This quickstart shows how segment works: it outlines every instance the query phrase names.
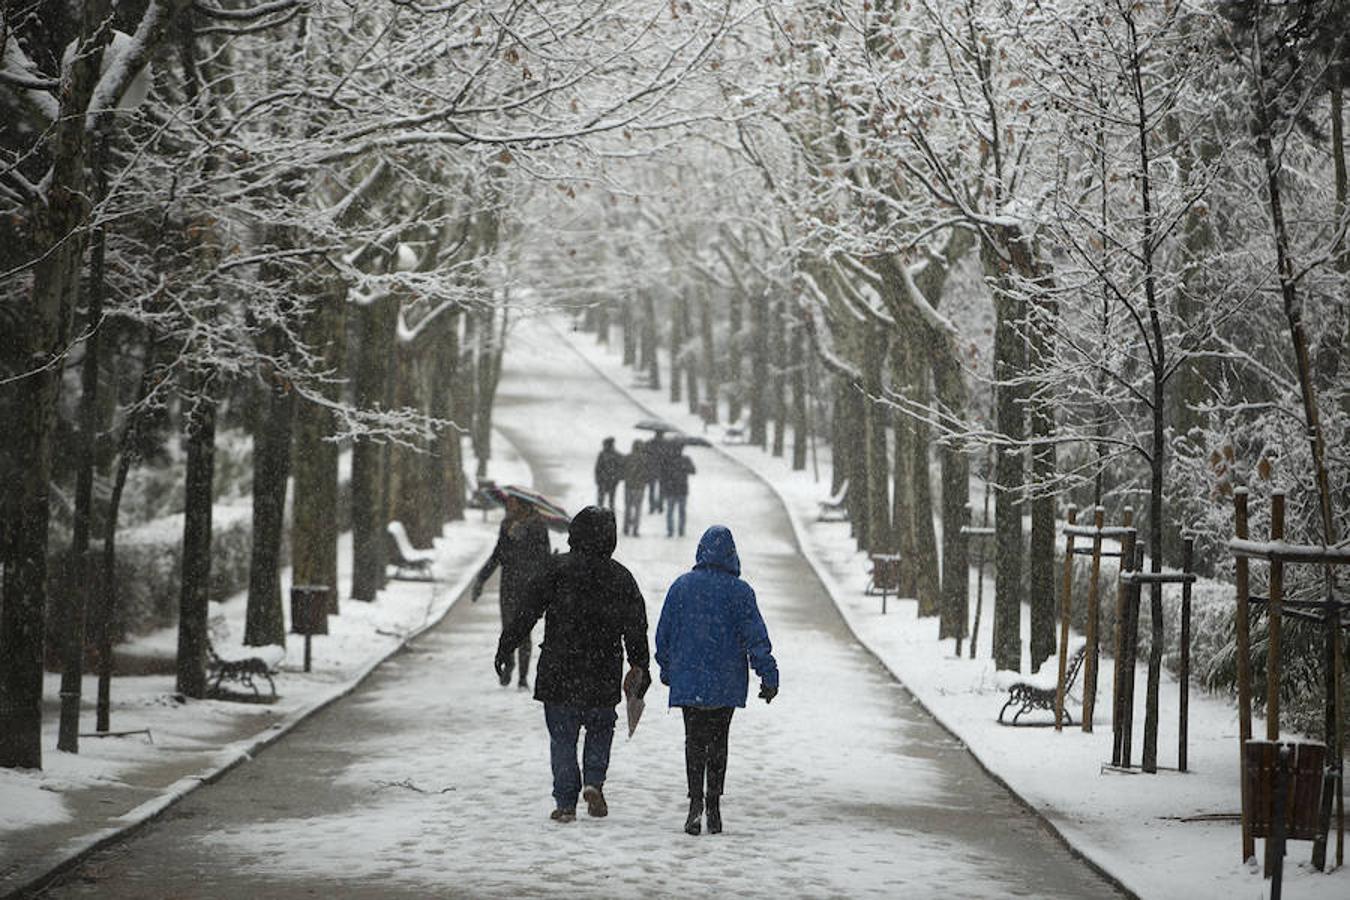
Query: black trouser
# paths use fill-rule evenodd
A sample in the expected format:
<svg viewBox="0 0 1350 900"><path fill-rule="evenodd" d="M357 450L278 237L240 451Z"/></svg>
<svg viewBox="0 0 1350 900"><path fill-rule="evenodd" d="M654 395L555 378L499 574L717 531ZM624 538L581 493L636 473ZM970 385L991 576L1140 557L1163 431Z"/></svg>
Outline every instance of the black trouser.
<svg viewBox="0 0 1350 900"><path fill-rule="evenodd" d="M723 792L727 762L729 725L734 711L733 707L702 708L682 707L686 736L685 747L688 793L689 798L704 798L704 780L706 771L707 797L719 797Z"/></svg>

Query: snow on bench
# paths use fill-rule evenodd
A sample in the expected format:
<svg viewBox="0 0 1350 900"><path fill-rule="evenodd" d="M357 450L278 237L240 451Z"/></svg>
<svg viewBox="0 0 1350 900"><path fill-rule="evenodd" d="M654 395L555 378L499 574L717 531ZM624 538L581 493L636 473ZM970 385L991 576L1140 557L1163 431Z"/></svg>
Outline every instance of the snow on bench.
<svg viewBox="0 0 1350 900"><path fill-rule="evenodd" d="M403 524L398 519L388 523L387 532L392 540L393 550L390 561L395 567L394 579L415 580L434 580L432 565L436 556L432 551L420 550L413 547Z"/></svg>

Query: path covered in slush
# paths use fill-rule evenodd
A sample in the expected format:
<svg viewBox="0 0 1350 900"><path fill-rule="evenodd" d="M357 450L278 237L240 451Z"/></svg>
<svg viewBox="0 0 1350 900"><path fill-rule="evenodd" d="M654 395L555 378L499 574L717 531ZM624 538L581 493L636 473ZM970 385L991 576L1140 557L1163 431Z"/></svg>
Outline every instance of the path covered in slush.
<svg viewBox="0 0 1350 900"><path fill-rule="evenodd" d="M665 709L665 688L653 686L646 716L631 742L617 735L607 786L610 816L559 826L546 818L552 806L542 707L526 694L498 686L491 664L500 622L493 580L478 605L463 598L441 624L382 666L358 691L311 719L253 761L197 792L126 843L97 854L47 894L60 897L573 897L704 896L791 897L1115 897L1115 890L1060 844L1037 819L980 768L851 637L824 590L797 552L784 511L764 484L713 450L692 448L697 474L692 478L687 536L670 540L657 516L644 516L641 538L621 538L616 556L633 570L646 596L652 633L666 586L689 565L704 526L729 525L737 539L745 576L757 590L782 673L781 696L769 707L755 699L733 719L722 835L686 836L681 719ZM511 335L496 420L532 466L537 486L575 509L594 499L590 471L603 436L612 435L626 452L644 411L536 322Z"/></svg>

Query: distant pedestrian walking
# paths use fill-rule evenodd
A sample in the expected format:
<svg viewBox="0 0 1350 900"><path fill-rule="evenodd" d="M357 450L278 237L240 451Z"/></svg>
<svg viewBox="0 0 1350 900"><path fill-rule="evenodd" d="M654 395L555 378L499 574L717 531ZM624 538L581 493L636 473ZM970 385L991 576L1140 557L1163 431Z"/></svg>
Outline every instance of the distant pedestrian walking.
<svg viewBox="0 0 1350 900"><path fill-rule="evenodd" d="M637 536L643 511L644 495L647 486L649 466L646 444L640 440L634 440L629 453L625 458L624 483L624 492L625 500L623 534Z"/></svg>
<svg viewBox="0 0 1350 900"><path fill-rule="evenodd" d="M729 726L735 707L744 707L748 693L748 664L762 680L759 696L769 704L778 693L779 675L767 630L750 585L740 578L740 564L731 532L723 525L708 527L700 541L693 570L680 576L667 591L656 632L656 657L662 683L669 686L669 706L682 708L685 726L685 754L689 808L684 828L689 835L700 834L705 807L708 832L715 834L722 831L720 803L727 767Z"/></svg>
<svg viewBox="0 0 1350 900"><path fill-rule="evenodd" d="M500 526L498 537L493 553L474 579L471 596L473 603L479 599L485 583L497 568L501 568L499 595L503 627L515 617L529 583L547 569L551 556L547 526L533 504L509 495L505 501L506 514ZM519 664L518 687L527 690L529 665L532 653L532 635L528 630L522 634L514 647ZM502 686L510 684L513 661L508 657L508 665L499 675Z"/></svg>
<svg viewBox="0 0 1350 900"><path fill-rule="evenodd" d="M614 448L615 438L606 436L603 441L602 448L596 459L594 474L597 487L597 505L614 510L616 487L624 479L626 458Z"/></svg>
<svg viewBox="0 0 1350 900"><path fill-rule="evenodd" d="M667 451L663 463L661 479L661 489L663 501L665 505L667 536L672 537L677 534L682 537L685 533L687 500L689 491L689 476L695 473L695 468L691 459L684 455L682 445L673 444L673 450Z"/></svg>
<svg viewBox="0 0 1350 900"><path fill-rule="evenodd" d="M531 584L516 617L503 629L494 663L498 672L509 671L512 649L542 616L546 627L533 696L544 704L545 722L549 732L555 808L550 818L558 822L574 822L578 795L585 798L590 816L607 816L608 806L603 793L622 683L625 651L630 666L641 673L637 695L645 694L650 682L645 604L637 584L629 570L611 557L617 543L613 511L589 506L575 516L569 528L569 552L559 557L549 571ZM577 742L582 727L586 731L580 768L577 759Z"/></svg>
<svg viewBox="0 0 1350 900"><path fill-rule="evenodd" d="M647 479L649 491L649 512L659 512L663 510L662 475L667 455L674 449L674 444L664 438L664 432L657 431L647 445Z"/></svg>

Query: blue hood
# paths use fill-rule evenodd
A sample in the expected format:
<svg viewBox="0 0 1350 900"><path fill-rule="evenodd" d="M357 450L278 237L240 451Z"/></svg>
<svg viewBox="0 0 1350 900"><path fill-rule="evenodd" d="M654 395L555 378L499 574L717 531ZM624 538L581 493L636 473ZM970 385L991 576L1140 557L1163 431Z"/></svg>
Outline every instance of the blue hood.
<svg viewBox="0 0 1350 900"><path fill-rule="evenodd" d="M734 576L739 576L741 569L733 537L729 529L720 525L715 525L708 528L700 539L696 554L695 569L708 568L716 568L727 572Z"/></svg>

